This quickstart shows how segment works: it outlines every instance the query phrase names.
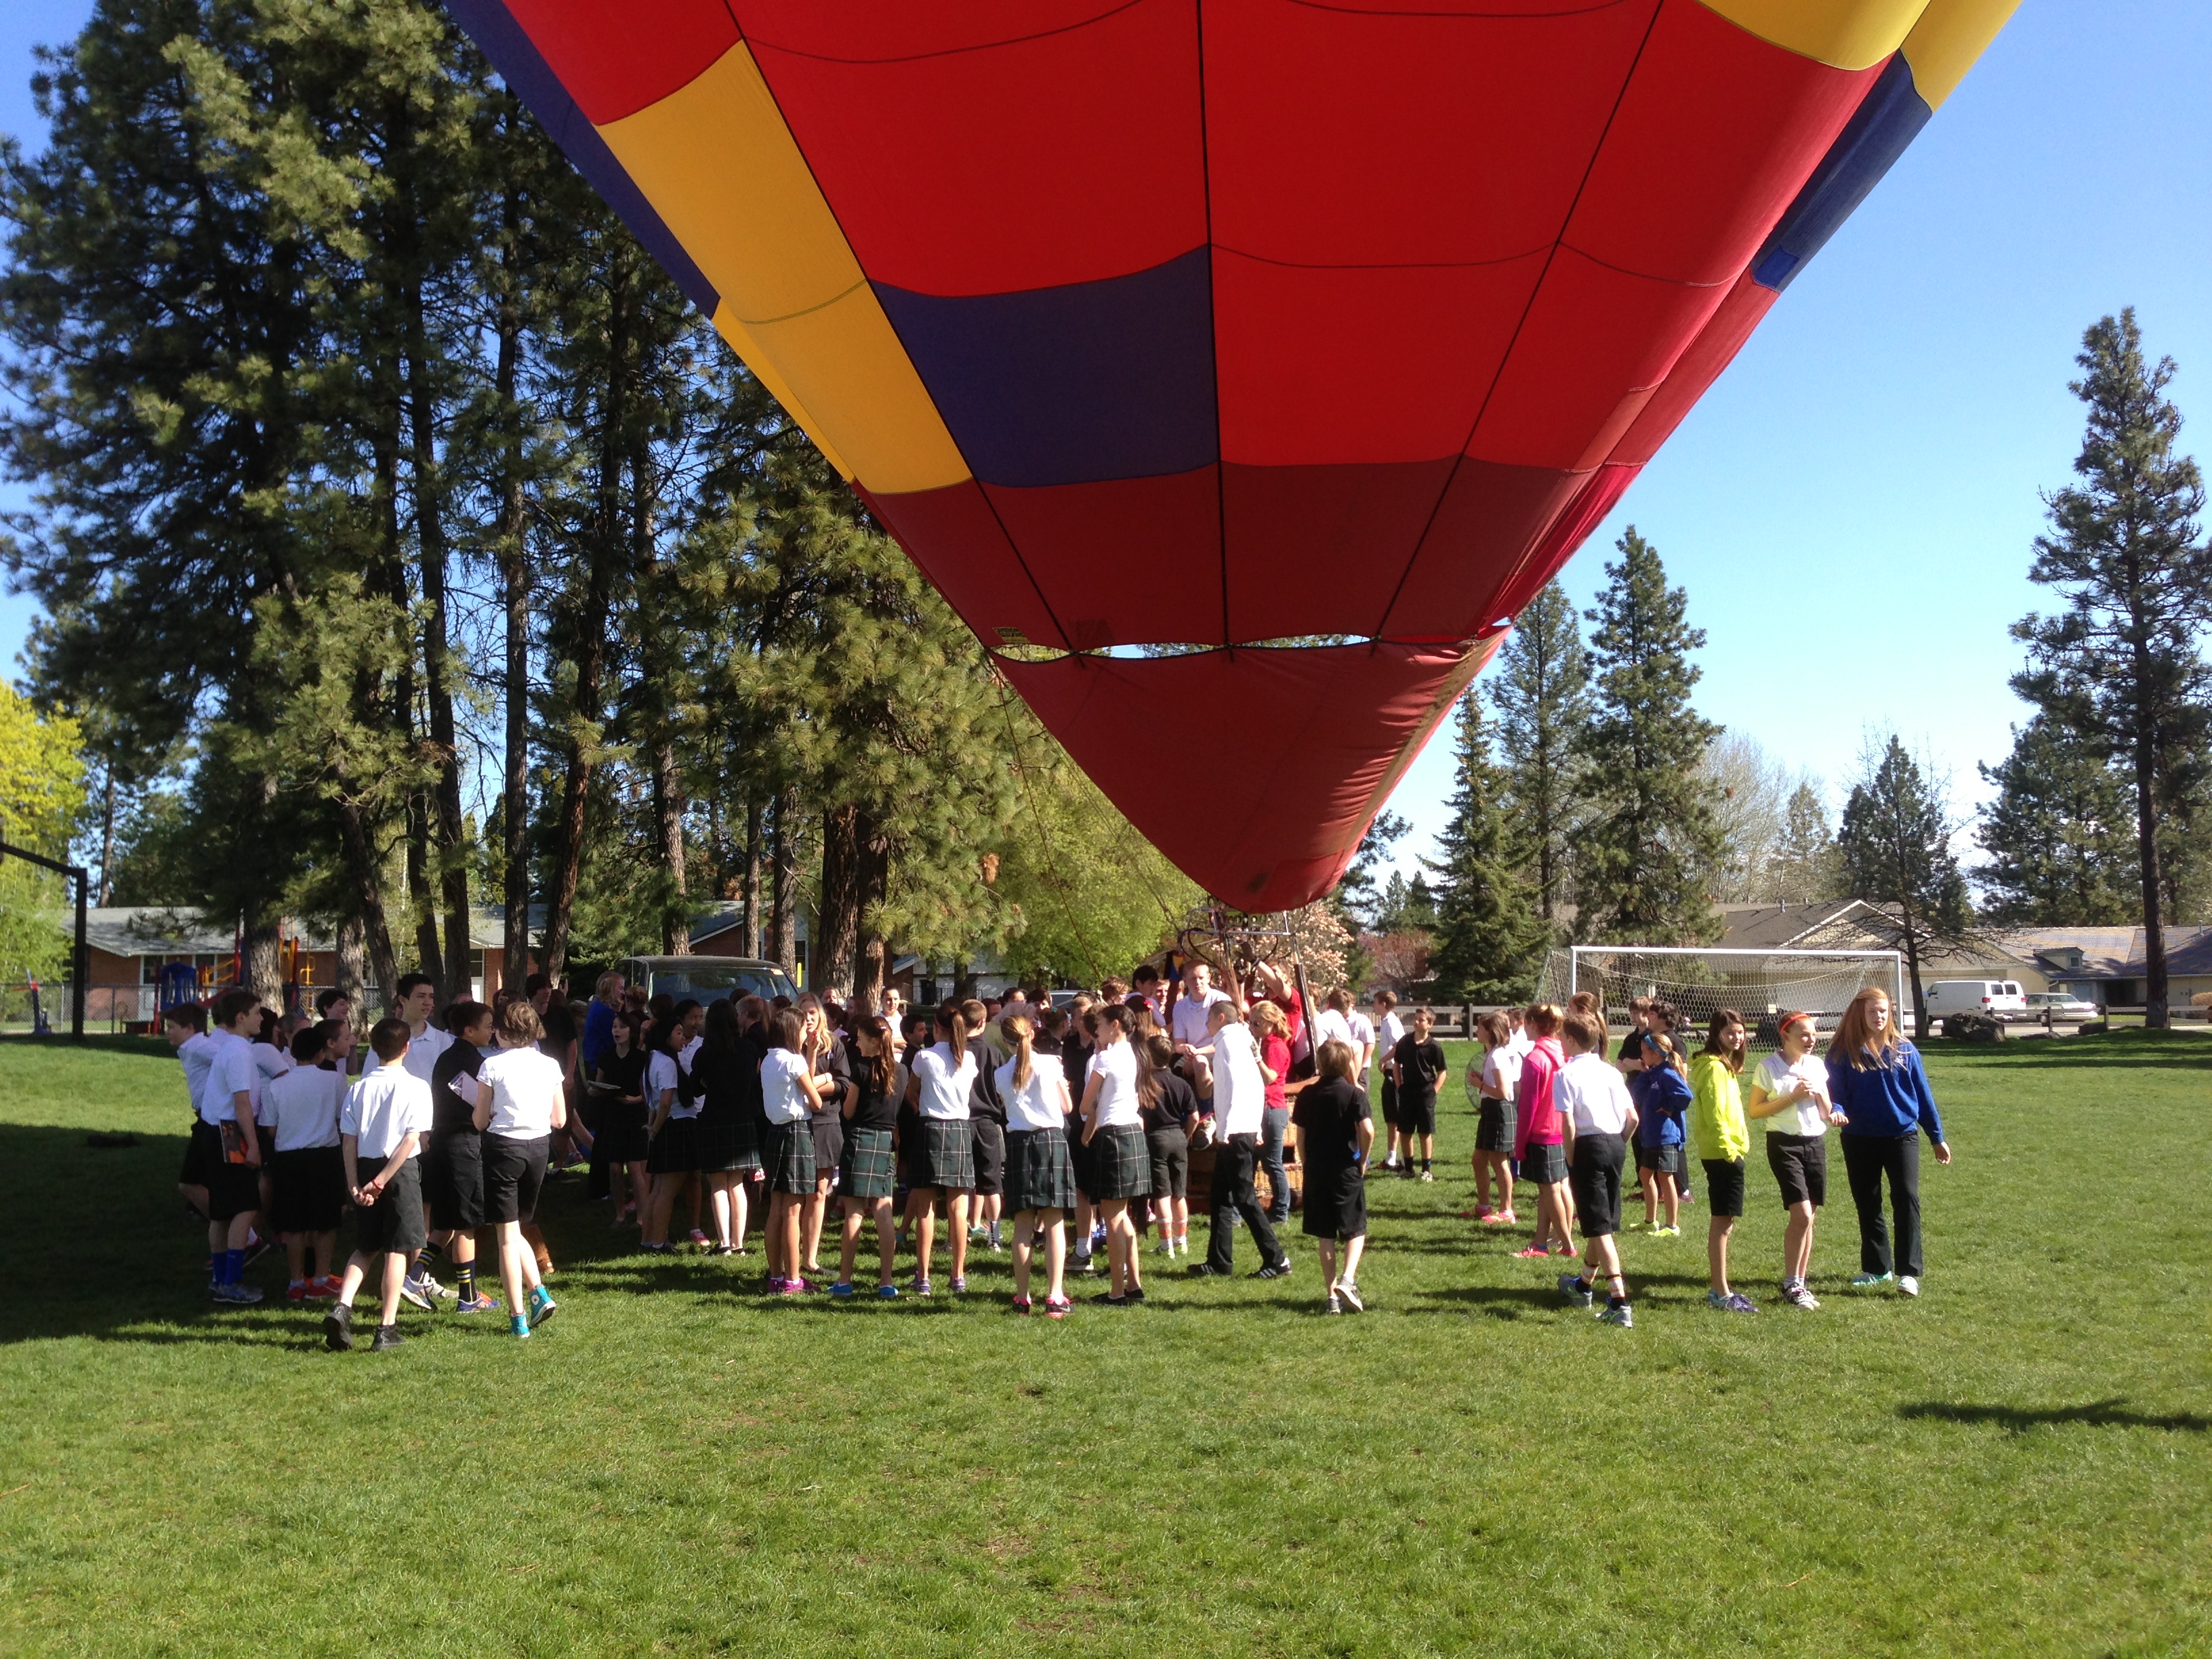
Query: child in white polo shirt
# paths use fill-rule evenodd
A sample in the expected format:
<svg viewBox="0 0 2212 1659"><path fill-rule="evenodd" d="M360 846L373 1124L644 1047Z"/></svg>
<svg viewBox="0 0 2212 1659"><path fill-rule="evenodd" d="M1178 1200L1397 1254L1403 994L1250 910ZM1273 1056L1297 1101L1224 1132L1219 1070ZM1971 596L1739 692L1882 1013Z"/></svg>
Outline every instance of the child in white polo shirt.
<svg viewBox="0 0 2212 1659"><path fill-rule="evenodd" d="M410 1033L405 1022L387 1017L372 1028L369 1042L379 1066L352 1088L340 1115L341 1146L347 1184L357 1210L357 1246L348 1261L337 1301L325 1318L325 1344L333 1351L350 1350L353 1301L371 1266L381 1266L380 1319L372 1349L380 1352L402 1345L396 1319L408 1262L427 1239L416 1152L432 1121L429 1085L398 1063L408 1053Z"/></svg>
<svg viewBox="0 0 2212 1659"><path fill-rule="evenodd" d="M1562 1021L1562 1042L1568 1057L1553 1083L1553 1100L1564 1136L1578 1224L1585 1238L1583 1273L1559 1276L1559 1289L1571 1303L1585 1307L1591 1305L1597 1278L1606 1279L1607 1305L1596 1316L1602 1322L1630 1328L1633 1322L1614 1237L1620 1224L1621 1172L1626 1158L1627 1137L1634 1131L1638 1117L1622 1076L1603 1056L1605 1028L1595 1015L1575 1010Z"/></svg>

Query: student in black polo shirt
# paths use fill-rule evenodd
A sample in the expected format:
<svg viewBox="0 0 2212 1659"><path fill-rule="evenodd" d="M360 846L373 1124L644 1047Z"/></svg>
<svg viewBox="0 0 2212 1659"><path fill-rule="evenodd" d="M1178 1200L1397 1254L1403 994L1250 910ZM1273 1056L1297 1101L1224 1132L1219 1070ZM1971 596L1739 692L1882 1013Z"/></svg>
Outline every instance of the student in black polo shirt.
<svg viewBox="0 0 2212 1659"><path fill-rule="evenodd" d="M1412 1164L1418 1139L1420 1160L1419 1177L1422 1182L1433 1182L1432 1164L1437 1088L1447 1066L1443 1049L1431 1037L1432 1020L1427 1008L1416 1008L1407 1034L1400 1038L1389 1060L1387 1069L1397 1092L1397 1125L1404 1137L1406 1164L1402 1173L1410 1179L1415 1173Z"/></svg>

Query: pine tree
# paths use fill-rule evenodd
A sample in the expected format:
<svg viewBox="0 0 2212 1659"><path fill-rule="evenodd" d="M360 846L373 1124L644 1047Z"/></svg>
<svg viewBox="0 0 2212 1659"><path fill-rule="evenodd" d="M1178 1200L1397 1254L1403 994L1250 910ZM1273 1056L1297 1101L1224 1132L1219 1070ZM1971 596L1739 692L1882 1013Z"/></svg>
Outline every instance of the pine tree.
<svg viewBox="0 0 2212 1659"><path fill-rule="evenodd" d="M1429 964L1436 997L1450 1001L1498 1003L1524 1000L1532 990L1551 930L1531 907L1529 889L1514 864L1504 809L1504 775L1492 758L1480 700L1470 695L1462 702L1456 738L1456 779L1449 822L1438 838L1437 858L1423 862L1436 877L1435 948Z"/></svg>
<svg viewBox="0 0 2212 1659"><path fill-rule="evenodd" d="M1782 830L1765 873L1766 896L1781 902L1824 900L1844 896L1845 883L1841 858L1824 803L1810 782L1800 782L1784 806Z"/></svg>
<svg viewBox="0 0 2212 1659"><path fill-rule="evenodd" d="M1589 647L1595 673L1596 711L1581 733L1577 750L1588 769L1591 815L1577 842L1578 933L1592 941L1678 945L1709 943L1719 932L1709 894L1710 876L1723 855L1721 832L1699 762L1721 728L1697 715L1689 697L1701 674L1687 657L1705 642L1704 632L1687 626L1686 591L1668 587L1657 551L1630 526L1618 544L1621 558L1606 566L1610 583L1586 618L1595 625Z"/></svg>
<svg viewBox="0 0 2212 1659"><path fill-rule="evenodd" d="M2074 469L2079 482L2047 497L2051 532L2037 538L2030 579L2058 590L2068 607L2055 615L2030 614L2012 630L2028 647L2028 667L2013 679L2014 690L2118 769L2131 795L2142 926L2144 931L2146 1024L2167 1024L2167 967L2162 921L2167 900L2160 823L2201 790L2212 728L2212 683L2198 641L2212 619L2212 556L2197 526L2206 495L2196 461L2177 453L2181 413L2163 394L2177 371L2171 358L2148 365L2133 309L2091 326L2076 360L2084 374L2069 386L2088 408L2087 434Z"/></svg>
<svg viewBox="0 0 2212 1659"><path fill-rule="evenodd" d="M2039 927L2113 925L2128 920L2136 879L2133 829L2121 780L2069 729L2039 714L2014 730L2012 753L1996 766L1982 765L1979 775L1998 792L1984 811L1978 840L1990 857L1976 876L1987 895L1992 921Z"/></svg>
<svg viewBox="0 0 2212 1659"><path fill-rule="evenodd" d="M1920 763L1893 734L1883 747L1869 749L1847 803L1838 839L1852 895L1894 909L1911 981L1917 1033L1929 1030L1922 980L1923 958L1929 951L1962 943L1973 921L1966 880L1950 846L1956 828L1946 817L1942 800Z"/></svg>
<svg viewBox="0 0 2212 1659"><path fill-rule="evenodd" d="M1339 883L1333 897L1350 929L1375 927L1381 897L1373 872L1395 844L1409 832L1410 825L1407 819L1386 809L1378 814L1362 837L1353 858Z"/></svg>
<svg viewBox="0 0 2212 1659"><path fill-rule="evenodd" d="M1503 763L1501 803L1514 837L1514 864L1529 874L1539 915L1554 924L1569 895L1574 839L1586 810L1587 765L1578 743L1591 715L1589 663L1573 606L1554 580L1522 611L1502 647L1487 681L1487 694L1496 714L1494 736Z"/></svg>

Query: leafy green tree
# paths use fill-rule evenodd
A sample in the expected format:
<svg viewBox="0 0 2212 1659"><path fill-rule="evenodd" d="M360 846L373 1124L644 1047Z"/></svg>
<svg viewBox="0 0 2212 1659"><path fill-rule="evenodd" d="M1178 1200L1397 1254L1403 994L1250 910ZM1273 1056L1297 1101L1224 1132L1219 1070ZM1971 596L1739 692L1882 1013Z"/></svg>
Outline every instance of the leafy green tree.
<svg viewBox="0 0 2212 1659"><path fill-rule="evenodd" d="M2195 799L2203 783L2212 728L2212 684L2199 642L2212 617L2212 555L2198 528L2206 494L2197 462L2177 451L2182 416L2164 393L2177 370L2171 358L2148 363L2133 308L2091 326L2076 360L2083 375L2069 387L2088 408L2086 436L2074 468L2078 482L2046 497L2051 531L2037 539L2030 580L2056 589L2067 605L2054 615L2030 614L2012 630L2027 647L2028 666L2012 681L2018 693L2121 769L2132 798L2142 924L2145 935L2146 1024L2163 1028L2168 1018L2161 817Z"/></svg>
<svg viewBox="0 0 2212 1659"><path fill-rule="evenodd" d="M1928 952L1962 943L1974 921L1966 883L1950 844L1958 827L1947 817L1942 794L1919 761L1892 734L1884 745L1869 748L1846 805L1838 839L1851 892L1856 896L1890 908L1898 922L1899 945L1907 960L1917 1034L1929 1030L1922 980L1922 963Z"/></svg>
<svg viewBox="0 0 2212 1659"><path fill-rule="evenodd" d="M1503 763L1502 805L1515 836L1515 860L1531 875L1538 915L1554 926L1570 894L1575 837L1587 811L1588 762L1580 741L1592 714L1589 660L1572 605L1554 580L1524 610L1502 647L1486 689L1495 715L1494 738Z"/></svg>
<svg viewBox="0 0 2212 1659"><path fill-rule="evenodd" d="M1689 699L1701 675L1688 656L1705 643L1705 633L1686 625L1686 592L1668 587L1658 552L1631 526L1617 544L1622 557L1605 566L1610 582L1586 617L1595 627L1589 643L1595 676L1595 708L1578 735L1576 750L1587 770L1589 814L1577 842L1578 932L1592 941L1680 945L1709 943L1719 934L1718 919L1709 897L1711 875L1724 856L1722 833L1700 760L1722 728L1698 715Z"/></svg>
<svg viewBox="0 0 2212 1659"><path fill-rule="evenodd" d="M1437 878L1435 944L1429 965L1437 998L1454 1001L1498 1003L1524 1000L1530 992L1549 939L1549 926L1533 908L1528 887L1514 865L1503 804L1505 780L1492 757L1480 699L1470 695L1462 702L1457 719L1455 785L1449 821L1438 838L1437 858L1423 863Z"/></svg>
<svg viewBox="0 0 2212 1659"><path fill-rule="evenodd" d="M64 716L42 718L28 700L0 681L0 840L49 858L65 859L72 831L83 803L83 767L78 753L81 736L76 722ZM69 946L60 924L70 894L66 878L20 860L0 858L0 988L29 980L55 978L69 963Z"/></svg>
<svg viewBox="0 0 2212 1659"><path fill-rule="evenodd" d="M2133 826L2121 780L2070 730L2039 714L2014 731L2014 749L2004 762L1978 770L1998 793L1984 809L1978 838L1990 859L1976 874L1988 897L1987 912L1993 921L2033 926L2109 926L2127 921L2140 890L2136 880Z"/></svg>

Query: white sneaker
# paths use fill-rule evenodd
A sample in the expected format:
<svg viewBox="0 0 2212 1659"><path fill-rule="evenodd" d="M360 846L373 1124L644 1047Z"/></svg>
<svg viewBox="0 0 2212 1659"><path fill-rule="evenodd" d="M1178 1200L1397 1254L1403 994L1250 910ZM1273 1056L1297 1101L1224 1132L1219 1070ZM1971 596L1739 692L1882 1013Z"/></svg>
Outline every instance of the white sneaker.
<svg viewBox="0 0 2212 1659"><path fill-rule="evenodd" d="M1173 1253L1172 1243L1164 1239L1157 1242L1153 1248L1153 1254L1161 1255L1172 1256Z"/></svg>
<svg viewBox="0 0 2212 1659"><path fill-rule="evenodd" d="M422 1310L429 1311L433 1308L432 1297L434 1293L424 1279L406 1278L403 1281L400 1293L403 1299Z"/></svg>
<svg viewBox="0 0 2212 1659"><path fill-rule="evenodd" d="M1911 1275L1900 1275L1897 1281L1898 1288L1901 1293L1909 1297L1917 1297L1920 1291L1920 1285L1917 1278Z"/></svg>

